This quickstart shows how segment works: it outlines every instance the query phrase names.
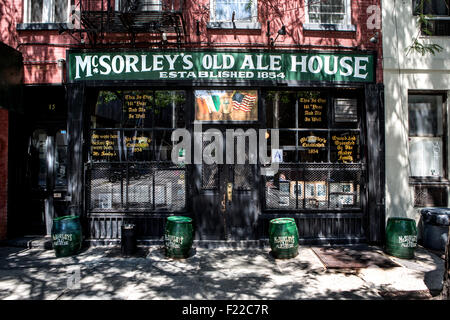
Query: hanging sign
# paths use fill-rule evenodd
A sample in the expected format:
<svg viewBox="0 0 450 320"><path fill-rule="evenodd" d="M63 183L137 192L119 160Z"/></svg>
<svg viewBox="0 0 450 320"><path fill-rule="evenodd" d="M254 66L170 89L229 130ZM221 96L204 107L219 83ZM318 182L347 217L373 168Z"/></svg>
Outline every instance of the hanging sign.
<svg viewBox="0 0 450 320"><path fill-rule="evenodd" d="M355 53L326 53L304 52L293 53L289 52L225 52L171 51L165 52L132 51L128 52L86 52L80 53L68 52L68 82L103 80L191 80L248 80L271 81L322 81L341 82L345 81L358 82L374 82L374 55Z"/></svg>
<svg viewBox="0 0 450 320"><path fill-rule="evenodd" d="M283 150L281 149L272 149L272 163L282 163L283 161Z"/></svg>

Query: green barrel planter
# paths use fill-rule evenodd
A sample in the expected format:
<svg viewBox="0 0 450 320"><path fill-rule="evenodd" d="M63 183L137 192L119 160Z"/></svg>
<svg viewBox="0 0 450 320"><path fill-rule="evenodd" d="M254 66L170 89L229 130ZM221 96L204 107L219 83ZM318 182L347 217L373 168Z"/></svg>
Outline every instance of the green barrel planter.
<svg viewBox="0 0 450 320"><path fill-rule="evenodd" d="M415 249L417 245L417 230L415 220L407 218L394 217L388 219L386 229L386 253L399 258L410 259L414 258Z"/></svg>
<svg viewBox="0 0 450 320"><path fill-rule="evenodd" d="M272 251L272 254L275 258L282 259L292 258L298 255L299 242L299 238L297 226L293 218L278 218L270 220L269 229L269 240Z"/></svg>
<svg viewBox="0 0 450 320"><path fill-rule="evenodd" d="M54 218L52 228L52 242L53 248L55 252L56 257L65 257L77 254L80 250L82 245L82 234L80 220L78 216L61 216L63 217Z"/></svg>
<svg viewBox="0 0 450 320"><path fill-rule="evenodd" d="M192 219L188 217L180 216L171 216L167 218L164 241L165 246L166 256L172 258L186 258L189 256L193 241L193 230Z"/></svg>

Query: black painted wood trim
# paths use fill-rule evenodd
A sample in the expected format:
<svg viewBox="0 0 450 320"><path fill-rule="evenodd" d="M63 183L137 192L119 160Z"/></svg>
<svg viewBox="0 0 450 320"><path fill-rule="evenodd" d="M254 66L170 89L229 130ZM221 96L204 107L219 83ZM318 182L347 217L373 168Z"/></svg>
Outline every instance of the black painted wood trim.
<svg viewBox="0 0 450 320"><path fill-rule="evenodd" d="M368 175L367 192L368 196L367 206L368 222L367 220L368 242L376 244L384 243L385 221L385 162L384 157L385 153L384 144L384 90L383 85L369 84L365 89L366 118L367 136Z"/></svg>
<svg viewBox="0 0 450 320"><path fill-rule="evenodd" d="M68 193L71 198L69 208L69 213L72 215L76 215L81 216L83 211L83 198L84 183L83 176L84 172L83 151L83 144L84 140L83 133L83 128L84 124L83 117L83 110L85 95L85 87L82 83L78 85L67 85L67 92L68 112L67 123L68 149Z"/></svg>

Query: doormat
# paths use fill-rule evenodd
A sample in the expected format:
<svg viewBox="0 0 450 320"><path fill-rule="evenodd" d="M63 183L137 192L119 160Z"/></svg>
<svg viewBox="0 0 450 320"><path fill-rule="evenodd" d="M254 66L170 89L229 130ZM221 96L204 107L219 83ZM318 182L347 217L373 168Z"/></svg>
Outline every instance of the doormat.
<svg viewBox="0 0 450 320"><path fill-rule="evenodd" d="M432 294L427 290L420 290L418 291L380 291L379 293L381 297L385 300L432 300L433 298Z"/></svg>
<svg viewBox="0 0 450 320"><path fill-rule="evenodd" d="M388 268L399 267L399 265L387 257L378 249L372 248L368 246L343 246L341 247L321 247L311 248L328 270L329 269L354 269L365 268L371 266L377 266L381 268Z"/></svg>

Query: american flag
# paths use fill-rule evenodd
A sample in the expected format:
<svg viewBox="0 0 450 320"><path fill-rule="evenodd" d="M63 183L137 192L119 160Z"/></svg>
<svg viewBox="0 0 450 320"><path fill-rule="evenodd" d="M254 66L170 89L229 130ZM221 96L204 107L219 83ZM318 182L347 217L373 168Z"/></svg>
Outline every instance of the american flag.
<svg viewBox="0 0 450 320"><path fill-rule="evenodd" d="M257 98L258 97L256 95L244 94L237 92L232 96L233 108L235 110L240 110L246 112L250 112Z"/></svg>

